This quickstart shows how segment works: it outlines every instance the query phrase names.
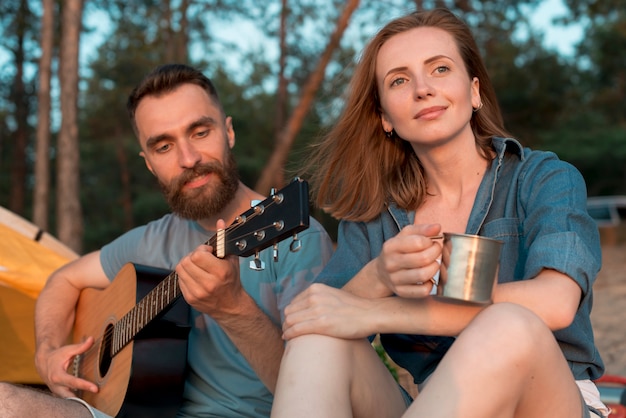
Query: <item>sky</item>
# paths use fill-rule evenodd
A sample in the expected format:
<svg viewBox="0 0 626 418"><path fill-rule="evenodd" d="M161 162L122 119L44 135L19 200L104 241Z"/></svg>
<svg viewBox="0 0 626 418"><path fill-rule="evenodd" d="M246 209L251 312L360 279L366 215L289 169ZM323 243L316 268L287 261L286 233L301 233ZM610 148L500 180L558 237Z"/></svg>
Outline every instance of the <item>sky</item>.
<svg viewBox="0 0 626 418"><path fill-rule="evenodd" d="M581 28L576 26L564 27L553 25L551 21L554 17L565 14L567 10L562 1L563 0L543 0L533 14L531 20L537 28L541 28L545 32L544 45L549 48L557 50L565 56L571 56L574 51L573 46L583 37L583 32ZM90 56L98 49L89 47L86 45L99 45L102 41L104 29L83 36L83 46L80 50L81 58L81 63L85 63L94 57ZM97 23L107 16L95 15L86 16L86 25L93 27L97 27ZM0 62L5 62L9 60L9 56L5 50L0 49ZM240 27L233 27L237 25L231 25L232 30L241 31ZM248 39L260 39L257 37L245 37Z"/></svg>
<svg viewBox="0 0 626 418"><path fill-rule="evenodd" d="M531 20L535 26L542 29L545 33L544 44L548 48L557 50L566 56L571 56L574 52L573 46L581 40L584 32L580 26L576 26L564 27L553 25L551 21L554 17L558 17L567 13L567 9L561 0L544 0L536 9Z"/></svg>

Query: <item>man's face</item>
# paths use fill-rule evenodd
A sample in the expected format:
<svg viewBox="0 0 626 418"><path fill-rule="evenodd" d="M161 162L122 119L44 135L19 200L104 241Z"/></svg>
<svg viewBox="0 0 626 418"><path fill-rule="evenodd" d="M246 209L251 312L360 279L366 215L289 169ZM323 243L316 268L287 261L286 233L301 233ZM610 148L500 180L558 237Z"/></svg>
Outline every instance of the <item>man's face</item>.
<svg viewBox="0 0 626 418"><path fill-rule="evenodd" d="M234 197L239 183L236 164L233 157L231 149L234 145L234 133L230 117L226 118L221 110L201 87L191 84L185 84L173 91L160 96L149 96L141 100L135 114L135 120L138 130L142 153L148 168L157 178L167 200L173 211L186 218L198 220L219 214Z"/></svg>

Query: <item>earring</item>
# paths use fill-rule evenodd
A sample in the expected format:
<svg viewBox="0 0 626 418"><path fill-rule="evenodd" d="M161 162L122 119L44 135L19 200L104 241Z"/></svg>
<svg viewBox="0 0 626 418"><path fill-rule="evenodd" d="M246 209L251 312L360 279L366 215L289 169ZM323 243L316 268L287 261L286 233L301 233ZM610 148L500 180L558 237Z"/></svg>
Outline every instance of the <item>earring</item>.
<svg viewBox="0 0 626 418"><path fill-rule="evenodd" d="M482 109L483 105L483 104L482 100L477 108L473 108L473 111L474 113L477 112Z"/></svg>
<svg viewBox="0 0 626 418"><path fill-rule="evenodd" d="M393 138L394 134L395 133L393 129L389 130L391 131L384 131L387 138L389 139Z"/></svg>

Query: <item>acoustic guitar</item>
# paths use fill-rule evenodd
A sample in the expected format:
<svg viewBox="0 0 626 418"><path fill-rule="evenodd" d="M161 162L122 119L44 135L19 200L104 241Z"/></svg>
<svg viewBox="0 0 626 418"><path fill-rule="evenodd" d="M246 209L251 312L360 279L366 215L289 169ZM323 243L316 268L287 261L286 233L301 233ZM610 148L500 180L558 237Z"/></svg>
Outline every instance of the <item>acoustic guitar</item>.
<svg viewBox="0 0 626 418"><path fill-rule="evenodd" d="M109 286L104 289L84 289L79 298L73 332L73 342L78 343L90 336L95 337L95 344L90 350L75 358L70 368L74 375L96 383L100 389L98 393L79 391L76 395L94 407L112 416L139 416L136 408L153 409L146 416L167 416L166 407L175 414L182 389L186 359L186 337L189 329L187 321L188 308L182 299L177 273L147 268L129 263L122 268ZM289 249L296 251L300 248L297 233L309 227L308 184L304 180L297 178L289 184L243 213L226 229L218 231L207 243L212 246L217 257L232 255L244 257L255 255L249 268L262 269L259 251L274 245L274 260L278 258L277 243L291 236L295 237ZM136 285L141 284L146 276L155 286L143 296Z"/></svg>

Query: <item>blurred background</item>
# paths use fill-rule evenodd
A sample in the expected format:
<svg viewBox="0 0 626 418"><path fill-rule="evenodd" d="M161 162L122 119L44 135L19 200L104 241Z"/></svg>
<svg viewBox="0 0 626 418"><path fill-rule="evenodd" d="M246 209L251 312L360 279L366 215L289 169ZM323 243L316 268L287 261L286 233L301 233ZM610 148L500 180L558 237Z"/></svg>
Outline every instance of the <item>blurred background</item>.
<svg viewBox="0 0 626 418"><path fill-rule="evenodd" d="M2 0L0 8L0 205L32 222L79 253L96 249L130 228L161 216L168 209L152 176L146 169L124 108L132 87L154 66L168 62L188 63L204 70L216 84L227 113L233 117L237 140L235 150L243 182L266 194L271 187L280 188L294 176L307 153L307 146L332 124L342 106L342 95L365 41L389 20L412 10L446 6L466 20L473 29L491 75L509 129L524 145L553 151L577 167L587 180L589 196L626 195L626 3L622 0L397 0L371 1L343 0ZM314 213L334 237L336 222L315 209Z"/></svg>

